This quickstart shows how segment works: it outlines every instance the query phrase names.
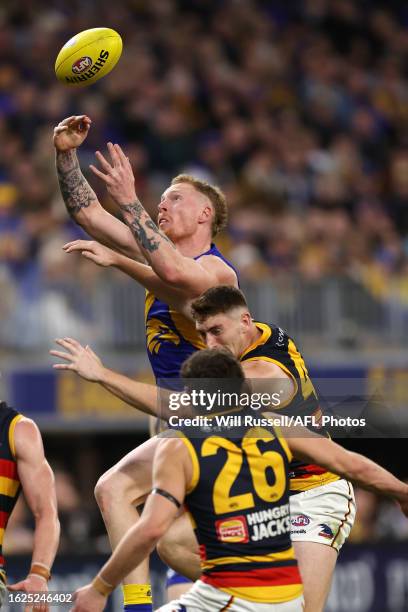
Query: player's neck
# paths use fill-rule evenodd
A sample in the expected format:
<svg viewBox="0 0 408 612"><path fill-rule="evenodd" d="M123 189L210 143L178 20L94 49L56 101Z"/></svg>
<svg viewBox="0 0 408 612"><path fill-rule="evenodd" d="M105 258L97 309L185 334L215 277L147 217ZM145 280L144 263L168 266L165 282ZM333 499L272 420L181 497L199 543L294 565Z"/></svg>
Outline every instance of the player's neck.
<svg viewBox="0 0 408 612"><path fill-rule="evenodd" d="M251 346L261 337L262 333L262 331L257 327L255 323L252 323L252 324L249 328L245 336L245 340L244 345L242 348L241 354L243 353Z"/></svg>
<svg viewBox="0 0 408 612"><path fill-rule="evenodd" d="M195 235L186 237L182 237L175 240L173 242L179 252L186 257L196 257L208 251L211 247L211 238L207 235L203 236Z"/></svg>

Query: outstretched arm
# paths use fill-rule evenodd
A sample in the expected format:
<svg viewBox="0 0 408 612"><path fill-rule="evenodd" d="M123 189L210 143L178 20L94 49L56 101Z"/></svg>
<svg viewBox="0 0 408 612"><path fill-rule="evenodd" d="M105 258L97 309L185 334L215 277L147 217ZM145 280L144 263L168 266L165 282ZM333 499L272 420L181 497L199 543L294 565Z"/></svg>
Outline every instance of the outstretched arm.
<svg viewBox="0 0 408 612"><path fill-rule="evenodd" d="M408 516L408 485L398 479L389 472L363 455L348 451L330 439L317 436L305 431L304 437L293 437L294 434L287 429L282 428L290 449L296 458L317 464L355 483L361 487L395 499L399 502L404 513Z"/></svg>
<svg viewBox="0 0 408 612"><path fill-rule="evenodd" d="M31 419L24 418L16 424L14 434L15 455L17 462L18 472L25 498L34 516L35 521L34 544L32 559L31 571L25 580L15 585L8 585L10 590L40 591L47 590L47 575L50 571L55 557L59 541L60 527L57 514L57 506L53 473L45 457L41 435L35 423Z"/></svg>
<svg viewBox="0 0 408 612"><path fill-rule="evenodd" d="M65 118L54 130L54 143L56 150L56 162L57 172L61 193L70 216L91 236L110 247L133 258L143 260L140 250L135 242L132 234L124 223L106 211L101 205L95 193L82 173L75 149L80 146L85 139L90 129L91 121L86 115Z"/></svg>
<svg viewBox="0 0 408 612"><path fill-rule="evenodd" d="M163 301L175 310L185 315L186 317L191 318L191 312L189 306L191 299L196 296L194 292L191 296L188 291L184 291L176 286L172 286L160 279L150 266L136 261L117 252L95 241L83 240L76 240L66 244L63 248L66 253L80 252L82 256L103 267L114 267L126 274L138 282L149 291L153 293L155 297Z"/></svg>
<svg viewBox="0 0 408 612"><path fill-rule="evenodd" d="M97 151L97 156L103 171L91 165L92 171L104 181L110 194L117 204L124 220L130 229L145 258L159 278L166 283L186 291L192 299L210 287L219 284L237 284L236 275L228 266L217 258L210 256L196 261L190 257L186 257L180 253L166 235L158 228L137 197L134 184L134 178L130 162L119 145L108 143L108 149L111 160L110 164L101 153ZM210 265L204 265L204 259L211 260ZM209 204L208 211L212 209Z"/></svg>
<svg viewBox="0 0 408 612"><path fill-rule="evenodd" d="M64 350L50 350L52 355L64 360L64 363L54 364L53 369L73 371L86 380L98 383L110 392L132 406L149 415L164 419L168 419L173 412L169 409L170 394L175 395L175 393L148 383L142 383L105 367L100 359L89 346L84 347L77 341L71 338L57 339L56 341ZM181 414L182 410L178 409L177 414ZM184 411L188 412L188 406Z"/></svg>
<svg viewBox="0 0 408 612"><path fill-rule="evenodd" d="M161 442L156 452L153 467L153 492L149 496L145 504L141 519L125 535L106 564L95 578L92 584L86 586L76 592L73 612L98 612L103 610L106 603L106 598L125 576L137 566L151 552L177 516L184 499L187 486L191 478L192 467L186 449L181 441L176 439L168 439ZM167 496L154 493L155 489L166 492Z"/></svg>

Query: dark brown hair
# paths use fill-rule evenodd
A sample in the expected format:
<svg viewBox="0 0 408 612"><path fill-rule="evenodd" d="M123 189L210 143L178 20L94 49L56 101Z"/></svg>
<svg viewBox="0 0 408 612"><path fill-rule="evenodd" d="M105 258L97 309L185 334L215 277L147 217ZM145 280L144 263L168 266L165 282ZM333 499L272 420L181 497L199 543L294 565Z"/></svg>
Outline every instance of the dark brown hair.
<svg viewBox="0 0 408 612"><path fill-rule="evenodd" d="M227 204L225 196L219 188L210 184L206 181L194 177L186 174L180 174L172 179L171 185L182 183L187 183L191 185L199 192L207 197L210 201L214 210L214 216L212 224L212 235L213 237L226 227L228 216Z"/></svg>
<svg viewBox="0 0 408 612"><path fill-rule="evenodd" d="M244 374L240 363L227 349L214 348L212 349L203 349L192 354L183 364L181 368L181 377L184 379L192 378L199 379L237 379L244 380Z"/></svg>
<svg viewBox="0 0 408 612"><path fill-rule="evenodd" d="M192 302L191 307L193 318L197 320L204 320L211 316L222 313L226 313L235 308L239 307L248 308L244 294L236 287L224 285L219 286L213 287L204 292L201 296Z"/></svg>

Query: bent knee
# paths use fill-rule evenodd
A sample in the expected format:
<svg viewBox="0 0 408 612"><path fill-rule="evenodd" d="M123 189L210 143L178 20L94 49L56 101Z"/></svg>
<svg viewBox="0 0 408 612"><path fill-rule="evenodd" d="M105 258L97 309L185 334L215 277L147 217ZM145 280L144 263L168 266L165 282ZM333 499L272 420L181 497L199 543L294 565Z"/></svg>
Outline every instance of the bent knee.
<svg viewBox="0 0 408 612"><path fill-rule="evenodd" d="M110 475L110 471L102 475L98 480L94 489L95 498L100 509L103 510L105 509L115 493L114 490L114 479Z"/></svg>
<svg viewBox="0 0 408 612"><path fill-rule="evenodd" d="M115 466L101 476L97 482L94 490L94 494L98 505L101 511L107 510L112 504L130 504L136 506L142 504L145 500L151 489L151 479L132 478Z"/></svg>

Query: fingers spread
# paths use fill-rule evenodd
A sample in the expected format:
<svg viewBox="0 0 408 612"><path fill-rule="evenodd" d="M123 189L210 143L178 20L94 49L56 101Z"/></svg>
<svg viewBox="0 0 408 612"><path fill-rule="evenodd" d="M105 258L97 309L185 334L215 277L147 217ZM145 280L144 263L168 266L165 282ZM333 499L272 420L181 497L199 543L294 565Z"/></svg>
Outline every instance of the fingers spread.
<svg viewBox="0 0 408 612"><path fill-rule="evenodd" d="M123 150L119 144L114 144L116 145L113 145L114 150L116 153L122 164L127 164L125 163L129 161L129 159L125 154L123 151Z"/></svg>
<svg viewBox="0 0 408 612"><path fill-rule="evenodd" d="M95 154L103 169L107 172L111 171L113 169L112 167L100 151L96 151L96 153Z"/></svg>
<svg viewBox="0 0 408 612"><path fill-rule="evenodd" d="M75 353L77 349L77 347L71 343L65 338L63 339L59 338L55 340L56 343L64 348L69 351L70 351L71 354Z"/></svg>
<svg viewBox="0 0 408 612"><path fill-rule="evenodd" d="M92 172L107 183L111 182L110 181L110 176L107 174L105 174L102 172L97 168L93 165L91 163L89 167L92 171Z"/></svg>
<svg viewBox="0 0 408 612"><path fill-rule="evenodd" d="M119 145L114 145L110 142L108 142L107 147L114 167L120 167L121 165L121 159L119 153L116 148Z"/></svg>
<svg viewBox="0 0 408 612"><path fill-rule="evenodd" d="M69 344L73 346L78 349L82 349L83 348L81 344L76 340L70 337L65 337L64 340Z"/></svg>
<svg viewBox="0 0 408 612"><path fill-rule="evenodd" d="M49 351L50 354L56 357L70 361L73 357L73 355L60 351L53 349Z"/></svg>

